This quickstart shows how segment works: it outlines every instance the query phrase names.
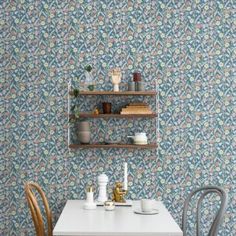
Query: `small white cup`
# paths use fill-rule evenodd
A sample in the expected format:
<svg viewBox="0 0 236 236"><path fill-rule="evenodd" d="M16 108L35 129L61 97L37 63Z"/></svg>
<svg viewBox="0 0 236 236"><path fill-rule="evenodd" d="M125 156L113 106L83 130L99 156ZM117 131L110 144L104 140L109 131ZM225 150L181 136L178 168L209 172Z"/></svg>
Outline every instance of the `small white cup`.
<svg viewBox="0 0 236 236"><path fill-rule="evenodd" d="M154 200L152 199L141 199L141 210L144 212L149 212L153 211L154 207Z"/></svg>

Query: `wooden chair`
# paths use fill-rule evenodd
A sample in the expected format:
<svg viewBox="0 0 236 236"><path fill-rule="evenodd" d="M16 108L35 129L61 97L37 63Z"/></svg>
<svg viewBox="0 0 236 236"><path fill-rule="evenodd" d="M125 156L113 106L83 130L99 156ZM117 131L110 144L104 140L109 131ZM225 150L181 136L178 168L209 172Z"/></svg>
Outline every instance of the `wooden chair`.
<svg viewBox="0 0 236 236"><path fill-rule="evenodd" d="M29 182L25 184L25 191L27 200L31 213L35 228L37 236L43 236L47 235L48 236L52 236L52 217L51 212L49 208L48 202L46 197L40 186L37 183ZM36 190L39 194L41 196L46 214L47 224L47 234L45 234L45 229L43 219L40 208L38 204L38 202L34 193L33 190Z"/></svg>
<svg viewBox="0 0 236 236"><path fill-rule="evenodd" d="M184 206L184 208L182 220L182 224L183 236L187 236L187 231L186 233L187 227L187 214L189 203L192 197L196 194L200 192L202 192L202 193L197 202L196 223L196 236L198 236L202 235L201 232L200 224L201 212L201 205L203 201L203 200L207 195L212 193L214 194L218 194L220 197L221 202L220 205L219 209L217 212L209 231L208 236L217 236L219 229L219 227L222 222L224 214L226 210L227 204L227 193L222 188L215 186L205 186L207 187L202 187L197 189L191 193L190 194L185 201Z"/></svg>

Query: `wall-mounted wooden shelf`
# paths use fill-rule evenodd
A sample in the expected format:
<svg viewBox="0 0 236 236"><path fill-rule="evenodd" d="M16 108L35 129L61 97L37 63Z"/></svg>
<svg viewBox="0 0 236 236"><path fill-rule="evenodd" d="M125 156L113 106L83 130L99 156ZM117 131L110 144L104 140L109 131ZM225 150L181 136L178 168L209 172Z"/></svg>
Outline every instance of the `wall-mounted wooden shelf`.
<svg viewBox="0 0 236 236"><path fill-rule="evenodd" d="M118 148L135 149L150 149L157 148L157 144L152 143L152 144L143 145L127 144L101 144L97 143L99 144L71 144L70 143L69 148L74 149L82 148L86 149L91 148Z"/></svg>
<svg viewBox="0 0 236 236"><path fill-rule="evenodd" d="M153 90L149 90L151 91L121 91L117 92L111 91L81 91L79 92L79 96L82 95L86 96L87 95L109 95L126 96L153 96L157 95L157 92ZM73 95L73 91L70 91L70 95Z"/></svg>
<svg viewBox="0 0 236 236"><path fill-rule="evenodd" d="M127 149L154 149L158 147L157 143L151 143L146 145L124 144L125 143L115 144L96 143L88 144L70 144L70 127L68 130L68 142L69 148L74 149L92 149L90 148L97 149L95 148L100 149L98 148L105 149L115 148L120 149L118 148ZM80 91L78 92L78 96L107 96L152 96L155 98L158 93L156 87L155 90L141 91L121 91L117 92L111 91ZM128 119L149 118L153 118L157 117L158 113L154 112L151 114L98 114L98 115L87 112L82 112L79 114L79 118L85 118L100 119L98 118L107 119L113 118L124 119ZM70 96L75 97L74 94L74 89L70 89L71 84L69 84L68 87L68 94L69 92L68 101L68 111L67 115L70 111L70 107L71 105L70 100ZM70 114L69 113L69 118L74 118L74 115ZM123 101L125 101L125 98L123 98ZM82 100L85 99L84 97Z"/></svg>
<svg viewBox="0 0 236 236"><path fill-rule="evenodd" d="M128 119L145 118L153 118L157 117L157 115L156 113L150 114L98 114L98 115L90 113L80 113L80 117L78 118L89 118L100 119L98 118L107 119L113 118ZM70 115L71 118L74 118L74 115Z"/></svg>

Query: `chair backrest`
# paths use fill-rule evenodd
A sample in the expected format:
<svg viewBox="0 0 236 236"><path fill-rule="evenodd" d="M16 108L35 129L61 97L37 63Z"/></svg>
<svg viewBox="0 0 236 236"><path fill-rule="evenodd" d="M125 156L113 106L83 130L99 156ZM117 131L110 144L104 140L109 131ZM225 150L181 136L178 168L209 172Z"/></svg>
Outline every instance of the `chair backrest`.
<svg viewBox="0 0 236 236"><path fill-rule="evenodd" d="M187 235L186 231L187 229L187 212L191 198L196 194L200 192L202 192L198 200L197 204L196 231L196 236L198 236L202 235L200 231L201 231L200 225L201 211L201 205L203 200L207 195L211 193L215 193L219 195L221 201L219 209L217 212L209 231L208 236L216 236L219 230L219 227L223 219L227 204L227 196L226 192L222 188L215 186L206 186L197 189L191 193L190 194L185 201L184 206L182 221L182 224L183 236Z"/></svg>
<svg viewBox="0 0 236 236"><path fill-rule="evenodd" d="M49 208L48 202L46 197L40 186L36 183L29 182L25 184L25 191L27 200L31 213L35 228L37 236L46 236L44 235L52 236L52 217L51 212ZM45 229L43 219L39 205L33 190L36 190L40 195L42 199L46 214L47 224L47 234L45 234Z"/></svg>

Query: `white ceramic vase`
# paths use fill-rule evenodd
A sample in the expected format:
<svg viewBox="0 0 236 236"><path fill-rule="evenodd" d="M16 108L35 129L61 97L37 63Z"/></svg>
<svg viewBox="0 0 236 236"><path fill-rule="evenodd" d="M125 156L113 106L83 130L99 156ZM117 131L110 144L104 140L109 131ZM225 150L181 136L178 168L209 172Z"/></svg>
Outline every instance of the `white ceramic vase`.
<svg viewBox="0 0 236 236"><path fill-rule="evenodd" d="M91 134L90 130L90 126L89 122L85 121L80 121L82 122L78 122L78 139L80 143L85 144L86 144L90 143Z"/></svg>

